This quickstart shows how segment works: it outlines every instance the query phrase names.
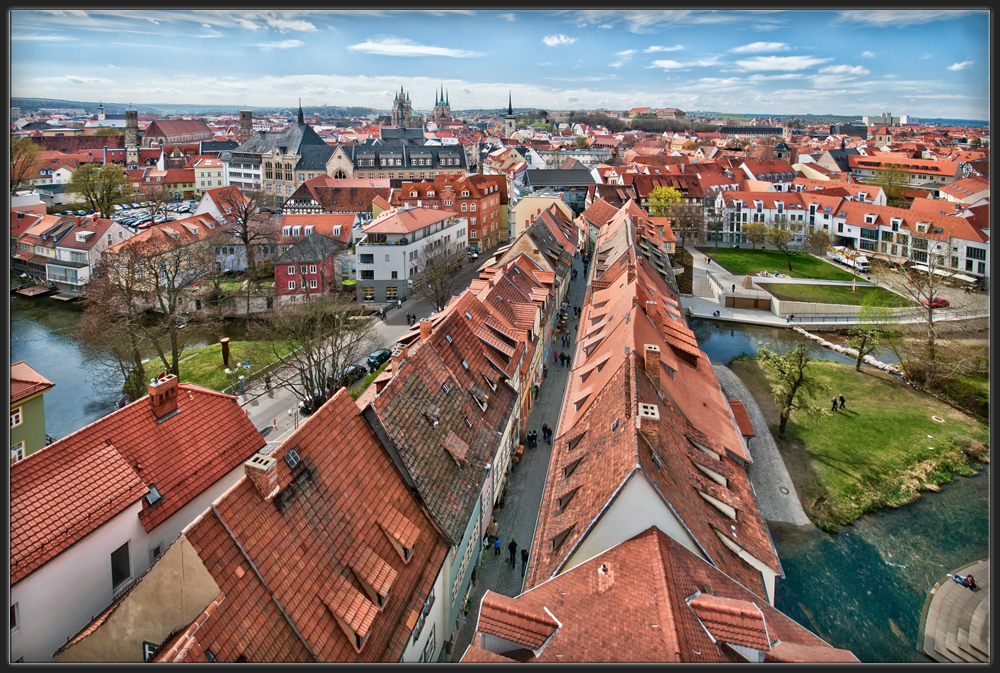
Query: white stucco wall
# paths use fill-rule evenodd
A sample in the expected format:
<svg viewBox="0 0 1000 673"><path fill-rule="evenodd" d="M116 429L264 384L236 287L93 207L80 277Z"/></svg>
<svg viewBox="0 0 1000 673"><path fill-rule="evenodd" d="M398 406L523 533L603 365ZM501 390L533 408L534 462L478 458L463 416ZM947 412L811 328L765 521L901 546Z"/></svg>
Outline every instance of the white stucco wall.
<svg viewBox="0 0 1000 673"><path fill-rule="evenodd" d="M434 587L435 601L416 641L411 636L401 658L402 663L413 663L420 662L424 649L432 635L435 639L433 662L450 636L448 599L449 591L447 582L448 564L444 563L435 580Z"/></svg>

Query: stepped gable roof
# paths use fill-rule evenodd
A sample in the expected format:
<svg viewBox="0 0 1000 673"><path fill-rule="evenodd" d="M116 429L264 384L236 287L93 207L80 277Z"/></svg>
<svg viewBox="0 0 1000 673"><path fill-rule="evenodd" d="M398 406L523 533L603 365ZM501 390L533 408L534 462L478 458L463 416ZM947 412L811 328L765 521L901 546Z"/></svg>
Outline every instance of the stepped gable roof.
<svg viewBox="0 0 1000 673"><path fill-rule="evenodd" d="M858 662L849 650L837 650L657 528L651 526L619 544L511 599L489 591L484 595L475 637L460 661L583 662L647 662L720 663L746 661L747 650L757 650L757 656L776 661ZM489 649L499 638L507 642L503 655Z"/></svg>
<svg viewBox="0 0 1000 673"><path fill-rule="evenodd" d="M249 477L241 480L183 532L223 591L215 608L189 625L184 638L171 642L173 660L205 661L204 650L210 650L218 662L235 662L240 655L250 662L318 661L323 662L363 662L398 661L411 638L416 619L448 553L448 547L347 393L342 388L267 456L275 460L277 495L267 500ZM349 630L364 639L359 652ZM193 640L201 648L184 651Z"/></svg>
<svg viewBox="0 0 1000 673"><path fill-rule="evenodd" d="M366 407L365 412L371 423L385 432L410 481L418 491L431 516L451 544L458 545L462 540L488 474L485 465L493 460L500 438L496 427L486 422L486 413L493 415L488 406L485 412L475 401L468 389L468 379L460 380L435 347L424 342L411 350L385 386ZM468 446L463 460L457 460L444 444L451 432Z"/></svg>
<svg viewBox="0 0 1000 673"><path fill-rule="evenodd" d="M690 535L689 545L760 596L766 594L760 572L743 561L733 548L744 550L780 574L780 565L744 466L751 458L709 362L699 350L693 333L686 327L677 297L641 256L610 283L596 281L581 318L583 332L576 351L559 424L539 520L533 545L535 564L529 573L527 586L534 586L564 569L584 543L589 531L616 498L618 493L639 471ZM636 426L641 404L659 406L658 433L652 438ZM644 354L647 343L659 347L658 387L646 375ZM699 467L704 466L724 478L723 485L709 478ZM726 513L727 507L736 510L735 520Z"/></svg>
<svg viewBox="0 0 1000 673"><path fill-rule="evenodd" d="M12 406L18 402L36 394L51 389L55 384L43 376L23 361L10 364L10 401Z"/></svg>
<svg viewBox="0 0 1000 673"><path fill-rule="evenodd" d="M16 583L146 495L153 484L163 497L152 504L144 502L138 520L149 532L245 460L266 443L233 397L192 384L178 383L177 413L156 418L151 397L147 395L11 465L11 583Z"/></svg>

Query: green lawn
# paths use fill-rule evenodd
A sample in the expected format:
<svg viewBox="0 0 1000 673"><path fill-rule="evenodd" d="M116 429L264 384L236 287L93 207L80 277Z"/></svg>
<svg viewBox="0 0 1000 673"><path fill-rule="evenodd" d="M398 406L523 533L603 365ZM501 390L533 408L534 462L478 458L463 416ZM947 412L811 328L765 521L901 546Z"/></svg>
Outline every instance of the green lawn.
<svg viewBox="0 0 1000 673"><path fill-rule="evenodd" d="M232 384L231 376L226 374L221 352L221 344L217 342L209 345L184 350L181 356L179 380L192 383L220 391ZM275 359L269 342L230 341L230 365L234 368L246 359L251 359L251 372L260 369L266 363L257 361L264 357ZM283 357L291 350L283 344L278 344L279 352ZM247 373L241 369L241 373Z"/></svg>
<svg viewBox="0 0 1000 673"><path fill-rule="evenodd" d="M740 275L755 274L761 271L787 273L790 277L829 280L844 280L849 281L856 276L842 268L807 253L796 252L790 255L792 271L788 272L788 267L784 253L774 250L698 247L699 251L711 258L710 270L718 264L732 274Z"/></svg>
<svg viewBox="0 0 1000 673"><path fill-rule="evenodd" d="M779 299L784 300L817 303L839 304L860 306L868 295L875 295L880 303L890 307L900 307L915 306L912 302L899 295L880 287L859 287L853 292L850 286L771 283L761 283L760 285Z"/></svg>
<svg viewBox="0 0 1000 673"><path fill-rule="evenodd" d="M886 374L865 368L859 373L850 365L816 360L808 366L827 391L812 403L817 408L811 413L794 411L787 427L788 441L777 439L805 510L816 523L825 526L850 523L866 512L887 506L899 506L917 498L921 490L937 490L939 484L949 481L954 473L971 474L978 461L988 460L989 428L936 399L918 392ZM735 369L744 380L767 381L757 361L739 360ZM830 411L830 397L842 394L846 400L845 411ZM776 422L771 429L776 438ZM934 415L945 422L934 421Z"/></svg>

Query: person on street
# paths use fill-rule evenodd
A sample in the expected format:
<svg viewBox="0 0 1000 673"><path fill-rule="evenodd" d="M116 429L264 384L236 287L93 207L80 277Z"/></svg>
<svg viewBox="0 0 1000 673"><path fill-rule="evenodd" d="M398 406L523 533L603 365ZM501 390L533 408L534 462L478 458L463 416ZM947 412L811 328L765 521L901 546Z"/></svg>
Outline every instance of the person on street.
<svg viewBox="0 0 1000 673"><path fill-rule="evenodd" d="M494 540L494 545L495 555L501 555L501 540L499 536L496 536Z"/></svg>
<svg viewBox="0 0 1000 673"><path fill-rule="evenodd" d="M401 308L401 300L399 299L397 299L397 307L398 309Z"/></svg>
<svg viewBox="0 0 1000 673"><path fill-rule="evenodd" d="M838 399L839 401L839 408L844 410L845 406L845 399L843 395L839 395Z"/></svg>
<svg viewBox="0 0 1000 673"><path fill-rule="evenodd" d="M835 398L832 398L832 408L831 410L835 412L838 408L838 401L837 397L833 397Z"/></svg>
<svg viewBox="0 0 1000 673"><path fill-rule="evenodd" d="M271 388L271 378L269 373L265 373L265 390L270 392Z"/></svg>
<svg viewBox="0 0 1000 673"><path fill-rule="evenodd" d="M508 549L510 554L510 564L512 569L516 567L516 558L517 544L513 537L508 545Z"/></svg>
<svg viewBox="0 0 1000 673"><path fill-rule="evenodd" d="M524 578L526 570L526 565L529 555L528 548L521 548L521 574Z"/></svg>

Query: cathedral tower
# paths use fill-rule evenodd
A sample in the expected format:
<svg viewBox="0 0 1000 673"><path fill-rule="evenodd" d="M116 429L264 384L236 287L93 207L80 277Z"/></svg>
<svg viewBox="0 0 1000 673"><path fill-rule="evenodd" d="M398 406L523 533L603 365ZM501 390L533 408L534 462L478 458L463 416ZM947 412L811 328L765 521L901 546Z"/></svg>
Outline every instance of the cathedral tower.
<svg viewBox="0 0 1000 673"><path fill-rule="evenodd" d="M125 117L126 121L125 130L126 162L127 166L137 166L139 161L138 144L139 146L138 127L138 111L130 108L125 111Z"/></svg>
<svg viewBox="0 0 1000 673"><path fill-rule="evenodd" d="M248 109L242 109L239 114L240 121L239 124L239 134L238 141L241 145L249 140L253 136L252 123L252 111Z"/></svg>

